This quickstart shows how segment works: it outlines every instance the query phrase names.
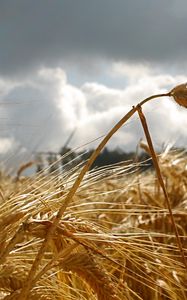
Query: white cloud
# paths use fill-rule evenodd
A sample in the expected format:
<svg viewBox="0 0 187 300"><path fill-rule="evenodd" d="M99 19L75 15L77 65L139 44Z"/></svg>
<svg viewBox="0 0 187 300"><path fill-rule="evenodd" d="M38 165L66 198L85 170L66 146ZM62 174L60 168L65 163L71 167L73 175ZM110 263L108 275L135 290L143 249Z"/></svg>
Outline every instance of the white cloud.
<svg viewBox="0 0 187 300"><path fill-rule="evenodd" d="M67 81L65 72L60 68L55 69L43 68L36 74L30 78L16 84L4 94L3 102L11 101L11 106L3 105L1 113L1 117L7 117L3 120L3 124L6 130L5 135L11 137L13 136L20 146L20 148L24 147L30 151L35 151L36 149L45 150L58 150L63 144L72 130L76 127L78 122L87 114L84 94L78 89L68 84ZM16 104L19 98L18 105ZM3 135L2 131L0 135Z"/></svg>
<svg viewBox="0 0 187 300"><path fill-rule="evenodd" d="M143 76L135 76L136 80L131 80L128 86L122 89L112 88L109 86L100 84L97 82L86 82L79 88L70 84L66 76L65 71L59 68L55 69L43 68L29 78L11 85L2 78L0 80L6 88L4 89L2 102L11 101L11 106L4 105L1 109L1 116L7 117L1 121L4 128L0 133L1 144L0 153L5 153L11 149L15 154L24 149L24 154L40 150L51 150L58 151L64 144L68 137L75 128L77 129L70 146L77 147L88 143L104 134L126 113L135 105L146 97L156 93L167 91L177 84L185 82L187 78L183 76L173 76L166 74L156 75L151 71L147 70L143 71ZM177 141L180 145L185 145L187 137L186 129L187 125L186 110L178 106L170 99L157 99L145 105L143 109L147 118L154 141L157 146L167 142ZM137 115L132 119L116 133L109 144L112 147L120 147L127 151L134 150L139 140L143 135L140 123ZM132 73L128 74L131 66L126 66L126 76L132 78ZM138 74L138 65L135 69L135 75ZM19 99L19 104L14 104L15 99Z"/></svg>
<svg viewBox="0 0 187 300"><path fill-rule="evenodd" d="M149 66L147 62L143 64L144 63L130 63L124 62L120 61L122 62L116 62L112 64L111 73L112 76L116 77L120 77L125 76L131 81L137 80L141 78L152 74L151 68Z"/></svg>
<svg viewBox="0 0 187 300"><path fill-rule="evenodd" d="M0 138L0 155L3 154L4 154L10 151L13 145L14 141L12 139L8 138Z"/></svg>

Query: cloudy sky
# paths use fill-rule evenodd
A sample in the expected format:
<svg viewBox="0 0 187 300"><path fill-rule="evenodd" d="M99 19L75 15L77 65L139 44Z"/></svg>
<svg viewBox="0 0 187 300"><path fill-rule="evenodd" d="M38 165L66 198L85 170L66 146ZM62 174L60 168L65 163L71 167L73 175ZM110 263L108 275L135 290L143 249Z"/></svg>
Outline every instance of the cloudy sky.
<svg viewBox="0 0 187 300"><path fill-rule="evenodd" d="M37 151L59 150L63 145L73 130L76 129L70 146L77 147L87 144L89 148L96 144L91 142L104 134L134 105L144 98L153 94L168 91L177 84L187 82L187 40L186 36L187 20L187 0L96 0L92 1L86 0L0 0L0 154L6 156L13 156L18 153L28 159L29 155ZM157 147L171 143L181 146L187 146L187 110L176 105L171 99L159 99L145 106L145 111L150 127L154 142ZM136 116L112 138L109 147L119 147L125 151L134 150L143 133L137 116Z"/></svg>

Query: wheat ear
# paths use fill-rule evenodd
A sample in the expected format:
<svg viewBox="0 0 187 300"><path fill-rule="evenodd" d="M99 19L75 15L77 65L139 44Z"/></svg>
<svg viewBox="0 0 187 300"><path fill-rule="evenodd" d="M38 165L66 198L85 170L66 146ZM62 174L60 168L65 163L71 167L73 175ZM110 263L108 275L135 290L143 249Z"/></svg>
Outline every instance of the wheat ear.
<svg viewBox="0 0 187 300"><path fill-rule="evenodd" d="M67 271L71 271L75 273L83 279L94 291L97 294L98 300L119 300L119 296L118 298L116 288L109 275L106 271L95 258L92 254L86 253L74 253L76 254L71 254L67 259L61 260L63 261L59 264L63 269Z"/></svg>

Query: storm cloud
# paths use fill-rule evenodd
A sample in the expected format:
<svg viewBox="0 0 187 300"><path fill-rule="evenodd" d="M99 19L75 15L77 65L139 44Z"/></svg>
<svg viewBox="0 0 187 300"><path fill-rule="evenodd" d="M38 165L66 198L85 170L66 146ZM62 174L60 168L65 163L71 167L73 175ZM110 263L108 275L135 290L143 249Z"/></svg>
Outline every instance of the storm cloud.
<svg viewBox="0 0 187 300"><path fill-rule="evenodd" d="M99 60L146 62L156 63L161 65L165 63L169 65L184 65L187 57L186 51L187 47L186 31L187 23L187 4L185 0L174 1L172 0L159 0L155 1L139 0L96 0L92 1L78 0L40 0L36 1L28 0L2 0L0 3L0 41L1 45L0 58L0 73L5 76L13 76L38 69L38 67L46 66L53 67L62 66L70 64L93 64Z"/></svg>

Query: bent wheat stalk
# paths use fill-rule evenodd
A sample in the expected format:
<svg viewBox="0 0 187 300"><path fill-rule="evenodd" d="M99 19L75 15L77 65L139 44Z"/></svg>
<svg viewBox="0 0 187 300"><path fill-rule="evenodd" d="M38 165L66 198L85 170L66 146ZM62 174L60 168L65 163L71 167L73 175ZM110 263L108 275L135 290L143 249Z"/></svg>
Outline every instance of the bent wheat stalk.
<svg viewBox="0 0 187 300"><path fill-rule="evenodd" d="M79 175L75 181L71 189L64 200L62 205L53 221L52 225L49 229L47 233L45 238L32 266L28 276L27 282L25 286L22 290L19 299L22 300L26 300L29 292L32 286L38 268L49 243L60 221L60 220L64 213L72 198L75 194L79 187L82 181L84 176L100 153L112 136L133 116L136 111L147 102L153 99L163 97L173 96L176 102L180 105L187 107L187 89L185 84L177 87L173 89L169 92L160 94L153 95L147 98L142 101L136 106L132 107L132 109L112 128L104 138L90 157L87 162L82 169ZM175 231L176 236L178 243L179 248L182 254L183 252L182 247L179 236L176 230ZM172 210L169 210L171 218L174 228L176 228L175 222L172 214ZM166 201L170 200L168 197ZM184 260L186 268L187 266Z"/></svg>
<svg viewBox="0 0 187 300"><path fill-rule="evenodd" d="M165 197L169 212L173 226L179 249L180 250L183 261L186 268L187 270L187 263L183 249L181 241L179 236L178 231L174 218L167 190L165 186L164 182L159 165L158 161L153 145L151 137L149 131L145 116L144 117L141 106L137 106L137 109L142 126L146 137L150 152L156 172L159 183L162 189L164 196Z"/></svg>

